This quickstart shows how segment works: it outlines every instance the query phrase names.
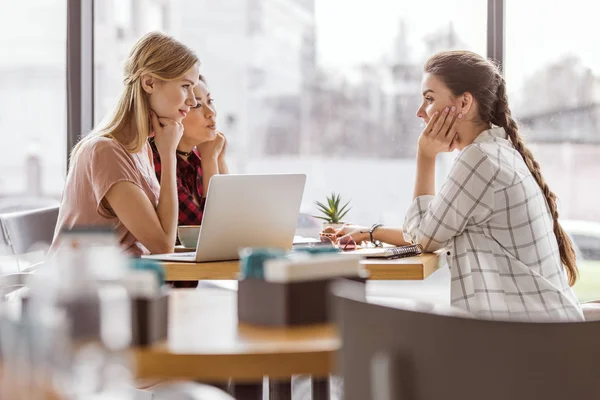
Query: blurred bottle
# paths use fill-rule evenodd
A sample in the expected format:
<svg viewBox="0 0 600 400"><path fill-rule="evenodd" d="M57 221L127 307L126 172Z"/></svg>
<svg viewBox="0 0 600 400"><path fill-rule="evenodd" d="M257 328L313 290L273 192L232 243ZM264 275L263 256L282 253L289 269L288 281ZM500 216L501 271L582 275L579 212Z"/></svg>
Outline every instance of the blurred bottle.
<svg viewBox="0 0 600 400"><path fill-rule="evenodd" d="M30 298L26 315L33 321L58 321L63 317L67 326L63 346L59 349L51 342L38 336L37 365L51 371L59 392L68 398L85 399L130 399L134 384L131 363L127 353L131 340L131 303L126 289L122 283L128 271L128 259L122 252L115 237L110 231L78 228L61 235L61 245L51 259L36 275L31 284Z"/></svg>

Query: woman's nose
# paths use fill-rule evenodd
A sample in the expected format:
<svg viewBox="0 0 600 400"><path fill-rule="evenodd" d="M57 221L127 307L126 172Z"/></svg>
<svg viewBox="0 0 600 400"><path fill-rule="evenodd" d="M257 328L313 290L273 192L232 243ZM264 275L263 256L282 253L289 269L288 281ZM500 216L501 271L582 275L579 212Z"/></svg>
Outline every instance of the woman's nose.
<svg viewBox="0 0 600 400"><path fill-rule="evenodd" d="M212 104L208 104L206 108L207 117L211 117L216 115L216 110Z"/></svg>
<svg viewBox="0 0 600 400"><path fill-rule="evenodd" d="M193 92L194 91L190 91L186 100L186 104L190 106L191 107L195 107L198 103Z"/></svg>

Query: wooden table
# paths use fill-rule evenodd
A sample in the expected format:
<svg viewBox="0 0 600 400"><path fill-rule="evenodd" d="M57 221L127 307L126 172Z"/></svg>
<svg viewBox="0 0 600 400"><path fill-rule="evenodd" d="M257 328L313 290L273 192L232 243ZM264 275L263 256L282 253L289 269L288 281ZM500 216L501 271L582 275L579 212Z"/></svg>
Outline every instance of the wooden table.
<svg viewBox="0 0 600 400"><path fill-rule="evenodd" d="M47 375L42 378L38 376L34 378L30 371L3 371L3 365L0 363L0 392L6 399L19 400L24 400L34 398L49 400L66 400L66 397L62 397L56 392L56 388L47 379ZM29 373L31 376L24 376Z"/></svg>
<svg viewBox="0 0 600 400"><path fill-rule="evenodd" d="M439 268L440 258L439 254L428 253L419 256L403 258L394 260L379 260L367 259L360 261L370 273L369 279L374 280L422 280L426 278ZM162 264L165 270L166 279L170 281L224 280L237 280L239 272L239 261L225 261L221 262L186 263L184 262L163 262Z"/></svg>
<svg viewBox="0 0 600 400"><path fill-rule="evenodd" d="M328 324L290 328L269 328L237 323L237 292L225 290L203 288L198 290L172 290L169 307L169 324L168 341L157 344L149 348L136 350L137 377L141 379L184 379L211 382L227 382L231 377L236 382L261 382L264 376L274 379L289 380L292 375L306 374L326 379L334 370L334 357L340 346L340 340L334 327Z"/></svg>
<svg viewBox="0 0 600 400"><path fill-rule="evenodd" d="M287 328L272 328L238 324L237 315L236 292L227 290L203 288L198 290L174 290L170 295L168 341L159 343L149 348L136 351L138 378L178 378L221 381L233 376L237 380L255 381L266 375L283 378L298 374L307 374L324 377L332 372L334 354L339 348L340 342L334 327L328 324Z"/></svg>

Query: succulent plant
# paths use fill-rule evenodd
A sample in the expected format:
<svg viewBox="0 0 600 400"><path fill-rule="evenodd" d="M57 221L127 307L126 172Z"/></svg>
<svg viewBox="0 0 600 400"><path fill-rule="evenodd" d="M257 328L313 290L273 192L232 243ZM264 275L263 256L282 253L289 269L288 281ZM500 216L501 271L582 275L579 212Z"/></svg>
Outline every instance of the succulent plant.
<svg viewBox="0 0 600 400"><path fill-rule="evenodd" d="M324 204L318 201L314 201L322 215L314 217L323 220L329 223L340 223L345 215L346 215L351 208L349 207L350 201L346 202L343 206L340 207L341 200L341 196L338 194L332 193L330 197L326 197L327 203L328 204Z"/></svg>

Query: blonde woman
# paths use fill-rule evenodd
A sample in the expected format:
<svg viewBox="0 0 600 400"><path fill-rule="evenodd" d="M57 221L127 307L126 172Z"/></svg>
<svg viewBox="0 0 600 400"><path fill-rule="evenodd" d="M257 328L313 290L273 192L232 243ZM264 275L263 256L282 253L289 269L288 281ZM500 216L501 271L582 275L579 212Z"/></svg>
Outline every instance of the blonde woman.
<svg viewBox="0 0 600 400"><path fill-rule="evenodd" d="M176 177L176 149L183 133L182 121L190 110L197 104L193 91L199 80L199 62L195 54L188 48L170 37L160 33L149 33L140 39L134 46L126 63L124 87L114 112L107 120L79 142L72 151L71 162L61 203L53 245L55 249L61 230L75 226L110 226L115 230L122 248L131 255L172 252L175 244L178 208ZM160 186L154 172L152 154L147 138L152 135L160 156L162 166Z"/></svg>

